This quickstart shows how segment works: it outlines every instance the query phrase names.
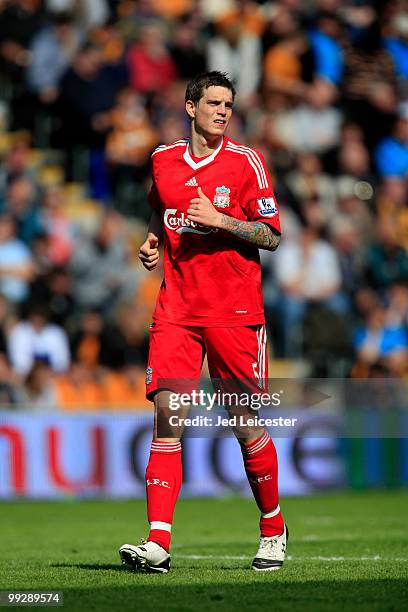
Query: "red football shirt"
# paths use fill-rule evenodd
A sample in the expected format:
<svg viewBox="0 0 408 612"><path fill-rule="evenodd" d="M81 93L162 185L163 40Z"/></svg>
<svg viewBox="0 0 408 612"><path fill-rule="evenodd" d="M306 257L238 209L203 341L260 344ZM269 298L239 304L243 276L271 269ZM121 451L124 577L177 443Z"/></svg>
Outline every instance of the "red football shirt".
<svg viewBox="0 0 408 612"><path fill-rule="evenodd" d="M184 139L169 145L161 145L152 153L152 166L153 184L148 197L151 206L163 216L164 234L164 279L159 293L153 318L183 325L206 327L223 327L256 325L264 322L264 314L261 284L261 271L258 247L247 244L225 231L200 225L189 220L187 214L191 199L197 196L198 186L220 211L237 219L248 221L262 221L280 232L279 214L265 163L259 152L224 137L218 149L211 155L197 160L190 155L188 139Z"/></svg>

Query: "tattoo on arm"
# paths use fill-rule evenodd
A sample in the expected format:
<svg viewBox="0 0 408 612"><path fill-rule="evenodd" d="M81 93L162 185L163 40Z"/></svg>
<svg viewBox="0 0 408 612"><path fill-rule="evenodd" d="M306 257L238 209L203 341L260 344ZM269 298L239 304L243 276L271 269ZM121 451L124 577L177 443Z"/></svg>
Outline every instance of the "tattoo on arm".
<svg viewBox="0 0 408 612"><path fill-rule="evenodd" d="M264 223L256 221L254 222L242 221L234 218L224 214L223 213L221 221L221 229L223 229L246 242L265 249L273 251L277 248L280 242L280 235L276 234L271 227Z"/></svg>

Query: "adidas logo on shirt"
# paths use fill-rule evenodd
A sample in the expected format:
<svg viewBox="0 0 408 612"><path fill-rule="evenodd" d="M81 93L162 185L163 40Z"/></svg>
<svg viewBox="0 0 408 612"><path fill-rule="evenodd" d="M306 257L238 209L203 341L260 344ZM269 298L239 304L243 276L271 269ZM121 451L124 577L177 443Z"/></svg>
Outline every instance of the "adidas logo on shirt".
<svg viewBox="0 0 408 612"><path fill-rule="evenodd" d="M197 187L198 185L197 181L195 177L194 177L189 180L185 182L185 186L188 186Z"/></svg>

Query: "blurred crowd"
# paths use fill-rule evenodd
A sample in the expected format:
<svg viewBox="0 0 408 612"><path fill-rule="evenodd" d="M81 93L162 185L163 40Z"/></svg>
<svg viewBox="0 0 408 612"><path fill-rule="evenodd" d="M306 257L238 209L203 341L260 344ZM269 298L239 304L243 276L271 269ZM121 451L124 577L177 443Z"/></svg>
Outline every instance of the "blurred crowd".
<svg viewBox="0 0 408 612"><path fill-rule="evenodd" d="M136 257L148 221L149 157L155 146L187 136L189 127L183 108L186 81L206 68L226 71L237 86L235 113L227 135L263 152L271 171L281 212L284 237L276 253L262 252L265 303L273 359L305 363L308 376L408 377L408 5L404 0L323 0L0 0L0 405L69 410L143 406L149 322L162 272L144 273Z"/></svg>

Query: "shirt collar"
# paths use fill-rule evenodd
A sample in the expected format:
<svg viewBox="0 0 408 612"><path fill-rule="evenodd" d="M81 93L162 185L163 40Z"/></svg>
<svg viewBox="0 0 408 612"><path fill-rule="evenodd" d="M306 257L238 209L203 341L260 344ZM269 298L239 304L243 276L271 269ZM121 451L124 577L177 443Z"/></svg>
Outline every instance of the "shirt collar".
<svg viewBox="0 0 408 612"><path fill-rule="evenodd" d="M205 157L199 162L195 162L192 158L189 151L190 141L187 142L186 148L183 157L187 164L196 170L212 162L215 158L221 149L224 143L224 136L223 136L220 144L214 152L210 155Z"/></svg>

